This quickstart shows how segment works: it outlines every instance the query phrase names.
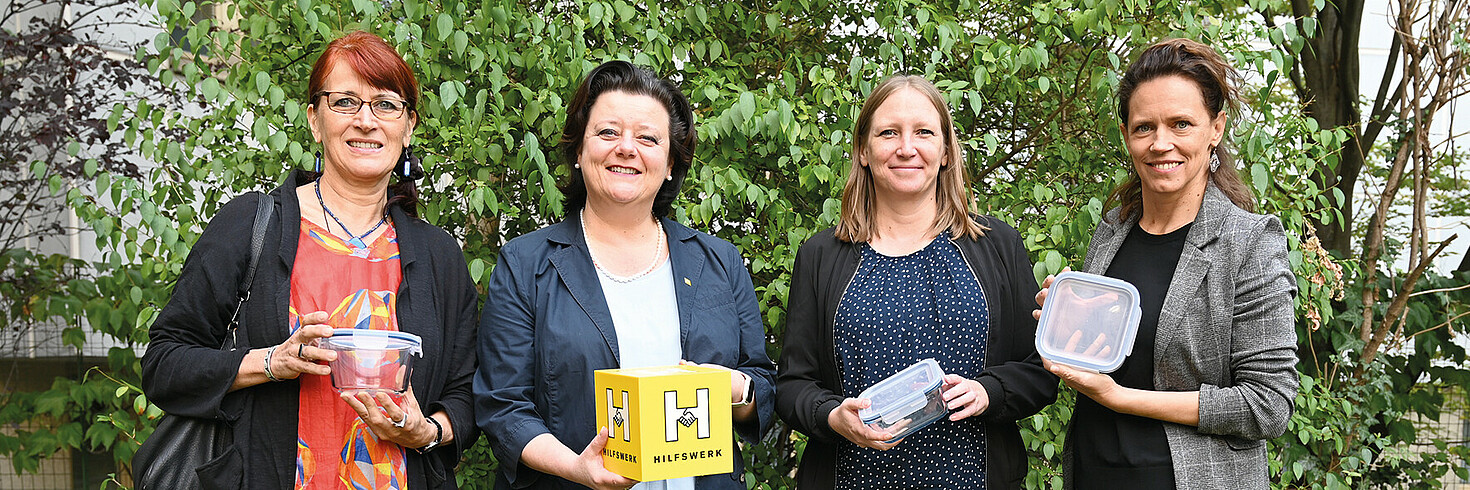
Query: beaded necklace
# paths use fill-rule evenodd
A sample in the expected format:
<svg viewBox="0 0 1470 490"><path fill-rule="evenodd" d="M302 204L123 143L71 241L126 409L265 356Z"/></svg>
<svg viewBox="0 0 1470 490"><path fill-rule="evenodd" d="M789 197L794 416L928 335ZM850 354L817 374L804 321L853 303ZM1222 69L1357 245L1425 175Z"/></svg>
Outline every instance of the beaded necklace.
<svg viewBox="0 0 1470 490"><path fill-rule="evenodd" d="M336 215L326 206L320 190L320 178L315 183L315 192L321 206L324 211L332 220L336 222L343 232L348 235L347 243L357 248L367 248L363 240L374 232L386 222L386 216L382 217L379 222L366 232L360 235L353 235Z"/></svg>

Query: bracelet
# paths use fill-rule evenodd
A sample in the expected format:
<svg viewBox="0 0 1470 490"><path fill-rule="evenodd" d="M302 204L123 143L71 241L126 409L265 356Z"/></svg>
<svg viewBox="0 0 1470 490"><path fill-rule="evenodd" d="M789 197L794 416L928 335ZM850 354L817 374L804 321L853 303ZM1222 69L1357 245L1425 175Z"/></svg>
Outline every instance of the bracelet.
<svg viewBox="0 0 1470 490"><path fill-rule="evenodd" d="M443 435L443 427L438 421L431 416L426 416L425 420L435 426L436 430L436 438L427 445L420 448L414 449L421 454L424 454L436 447L441 443Z"/></svg>
<svg viewBox="0 0 1470 490"><path fill-rule="evenodd" d="M271 362L274 352L278 349L279 345L269 347L264 359L264 373L268 380L272 382L277 382L282 381L271 372Z"/></svg>

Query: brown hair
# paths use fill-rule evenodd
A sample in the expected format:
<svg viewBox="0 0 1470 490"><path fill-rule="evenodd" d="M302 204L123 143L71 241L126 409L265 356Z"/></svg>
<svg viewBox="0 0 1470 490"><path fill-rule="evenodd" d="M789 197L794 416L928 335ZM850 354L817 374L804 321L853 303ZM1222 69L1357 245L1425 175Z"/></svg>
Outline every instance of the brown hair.
<svg viewBox="0 0 1470 490"><path fill-rule="evenodd" d="M572 167L576 164L583 144L591 108L602 94L617 91L631 94L648 96L660 102L669 115L669 163L671 179L663 183L655 196L652 211L655 217L667 216L692 164L696 141L696 134L691 106L686 97L674 83L657 75L650 69L624 61L609 61L598 66L586 75L567 105L567 116L559 145L563 164L568 167L570 178L561 188L568 212L577 210L585 206L587 191L581 172Z"/></svg>
<svg viewBox="0 0 1470 490"><path fill-rule="evenodd" d="M1241 78L1237 71L1215 50L1201 43L1187 39L1165 39L1147 47L1137 59L1129 65L1119 83L1116 99L1119 118L1126 126L1129 115L1131 97L1138 86L1149 81L1168 76L1181 76L1194 82L1199 87L1206 108L1214 118L1223 112L1235 117L1239 111L1239 93L1237 87ZM1245 210L1255 212L1255 196L1239 175L1230 146L1230 133L1227 128L1213 152L1220 162L1219 168L1209 174L1209 180L1237 206ZM1129 165L1129 178L1108 196L1104 209L1119 208L1118 220L1126 221L1141 211L1142 183L1134 167Z"/></svg>
<svg viewBox="0 0 1470 490"><path fill-rule="evenodd" d="M307 102L313 105L322 94L325 79L338 64L343 64L373 87L398 93L407 101L408 117L416 119L421 89L413 71L398 53L379 36L365 31L355 31L329 43L315 63L308 81ZM422 170L415 158L412 175L406 178L398 171L390 172L399 177L398 183L389 187L390 198L385 207L398 206L411 216L417 217L418 195L414 181L422 175ZM320 172L308 172L308 180L314 180L320 177Z"/></svg>
<svg viewBox="0 0 1470 490"><path fill-rule="evenodd" d="M968 177L953 121L943 95L934 85L923 77L910 75L896 75L880 82L872 91L864 103L854 126L850 170L843 190L840 218L835 230L835 236L840 240L853 243L870 241L877 235L874 220L875 191L871 170L862 164L869 150L869 131L876 111L889 97L903 89L912 89L926 96L939 112L944 143L944 160L947 164L940 167L936 185L937 212L931 230L934 234L948 229L956 237L980 238L987 229L971 217L974 203L968 184Z"/></svg>

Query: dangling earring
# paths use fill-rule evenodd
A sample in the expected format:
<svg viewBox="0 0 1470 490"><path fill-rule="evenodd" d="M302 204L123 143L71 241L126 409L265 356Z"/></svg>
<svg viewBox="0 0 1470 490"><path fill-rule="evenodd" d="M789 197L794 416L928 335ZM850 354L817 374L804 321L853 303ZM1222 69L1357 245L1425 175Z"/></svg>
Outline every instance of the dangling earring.
<svg viewBox="0 0 1470 490"><path fill-rule="evenodd" d="M1209 167L1210 172L1213 173L1217 171L1220 165L1218 154L1211 150L1211 158L1210 162Z"/></svg>
<svg viewBox="0 0 1470 490"><path fill-rule="evenodd" d="M402 152L401 159L402 166L401 175L406 178L411 174L411 160L413 156L411 146L405 146Z"/></svg>
<svg viewBox="0 0 1470 490"><path fill-rule="evenodd" d="M417 180L423 177L423 173L420 160L412 151L412 145L404 146L400 159L401 163L400 174L401 178L408 180Z"/></svg>
<svg viewBox="0 0 1470 490"><path fill-rule="evenodd" d="M315 161L314 172L321 173L323 168L322 155L320 151L316 151L315 154Z"/></svg>

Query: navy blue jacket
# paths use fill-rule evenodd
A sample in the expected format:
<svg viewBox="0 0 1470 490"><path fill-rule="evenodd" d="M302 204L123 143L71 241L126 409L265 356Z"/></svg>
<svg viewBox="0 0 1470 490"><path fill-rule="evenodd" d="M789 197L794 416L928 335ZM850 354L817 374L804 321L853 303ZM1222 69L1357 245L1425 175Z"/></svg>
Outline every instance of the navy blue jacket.
<svg viewBox="0 0 1470 490"><path fill-rule="evenodd" d="M581 230L580 218L575 215L566 220L509 241L502 249L490 281L480 328L479 352L482 362L474 378L475 414L478 424L488 435L499 465L496 488L581 489L581 485L522 466L519 458L529 441L547 432L578 453L597 435L593 377L594 370L619 368L619 347L610 312ZM765 330L749 274L737 249L730 243L663 218L675 282L683 359L697 363L712 363L741 370L753 380L756 418L734 427L747 441L755 441L773 421L774 394L773 383L774 365L766 353ZM698 477L696 484L699 489L744 489L742 459L734 446L735 464L732 474Z"/></svg>

